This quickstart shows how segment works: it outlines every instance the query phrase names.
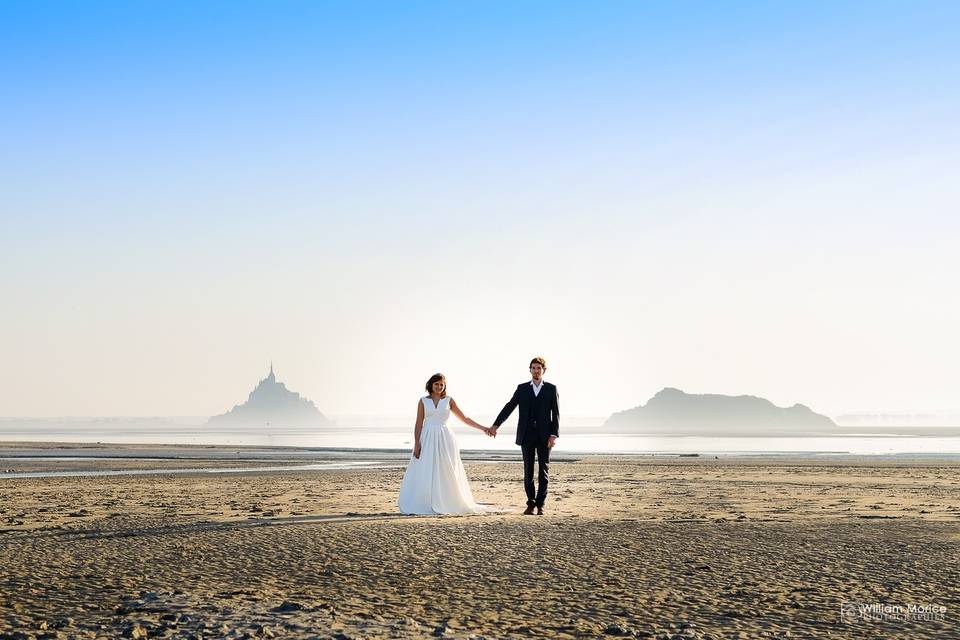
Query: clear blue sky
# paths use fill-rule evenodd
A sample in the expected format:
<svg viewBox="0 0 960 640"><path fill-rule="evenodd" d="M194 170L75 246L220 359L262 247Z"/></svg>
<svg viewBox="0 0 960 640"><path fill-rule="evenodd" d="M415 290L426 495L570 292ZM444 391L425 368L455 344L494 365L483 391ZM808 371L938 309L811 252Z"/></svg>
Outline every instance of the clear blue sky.
<svg viewBox="0 0 960 640"><path fill-rule="evenodd" d="M535 352L546 356L573 412L599 415L638 404L666 384L697 392L754 393L827 411L955 408L960 370L954 273L960 272L957 174L960 112L960 4L953 2L656 3L424 2L6 2L0 5L0 266L2 415L210 414L240 402L273 357L281 378L332 413L397 413L415 405L423 379L441 369L477 413L494 411Z"/></svg>

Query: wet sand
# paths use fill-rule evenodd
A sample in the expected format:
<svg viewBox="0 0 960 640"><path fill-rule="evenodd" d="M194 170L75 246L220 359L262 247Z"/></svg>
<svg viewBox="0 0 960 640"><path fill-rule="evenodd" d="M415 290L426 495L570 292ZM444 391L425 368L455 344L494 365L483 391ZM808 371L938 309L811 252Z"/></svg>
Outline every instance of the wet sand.
<svg viewBox="0 0 960 640"><path fill-rule="evenodd" d="M49 460L44 454L65 455L53 445L0 445L0 456L34 455L0 462L10 472L199 466L300 464L331 459L372 459L384 465L376 468L94 477L0 478L0 637L72 638L159 637L171 638L642 637L665 638L960 638L960 462L941 460L774 457L726 458L580 456L559 454L551 466L551 490L544 516L525 516L520 466L506 455L463 454L476 499L510 512L485 516L400 517L395 505L405 455L393 453L296 452L164 447L164 459L150 458L142 447L103 447L69 453L82 460ZM926 604L946 607L936 619L841 620L842 603L897 605Z"/></svg>

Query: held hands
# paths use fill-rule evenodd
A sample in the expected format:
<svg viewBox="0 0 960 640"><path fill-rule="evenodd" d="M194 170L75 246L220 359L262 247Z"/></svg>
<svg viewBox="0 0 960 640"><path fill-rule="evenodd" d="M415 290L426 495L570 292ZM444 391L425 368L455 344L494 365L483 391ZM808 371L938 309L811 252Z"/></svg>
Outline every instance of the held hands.
<svg viewBox="0 0 960 640"><path fill-rule="evenodd" d="M494 427L487 427L483 429L484 433L489 436L495 438L496 436L497 429Z"/></svg>

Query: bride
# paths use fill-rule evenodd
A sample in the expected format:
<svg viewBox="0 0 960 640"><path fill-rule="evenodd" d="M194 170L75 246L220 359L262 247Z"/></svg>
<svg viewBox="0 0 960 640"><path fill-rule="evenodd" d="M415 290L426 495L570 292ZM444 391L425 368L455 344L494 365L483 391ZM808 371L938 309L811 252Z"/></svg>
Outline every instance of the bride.
<svg viewBox="0 0 960 640"><path fill-rule="evenodd" d="M415 444L400 489L398 501L399 511L404 514L463 514L491 512L495 509L474 502L461 459L455 434L446 424L451 411L463 422L492 436L491 428L485 427L464 415L453 399L446 394L446 380L442 374L437 373L430 377L426 385L427 396L421 399L418 406L415 430Z"/></svg>

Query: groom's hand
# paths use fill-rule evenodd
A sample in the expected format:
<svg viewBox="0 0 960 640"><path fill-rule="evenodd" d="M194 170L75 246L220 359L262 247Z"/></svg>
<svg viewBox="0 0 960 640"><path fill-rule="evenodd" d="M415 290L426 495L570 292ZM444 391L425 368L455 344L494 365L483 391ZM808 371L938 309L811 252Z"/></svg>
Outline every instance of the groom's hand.
<svg viewBox="0 0 960 640"><path fill-rule="evenodd" d="M488 428L487 432L491 437L495 438L497 433L497 428L496 426L492 426Z"/></svg>
<svg viewBox="0 0 960 640"><path fill-rule="evenodd" d="M547 447L548 449L552 449L554 447L557 437L558 436L555 436L551 435L548 440Z"/></svg>

